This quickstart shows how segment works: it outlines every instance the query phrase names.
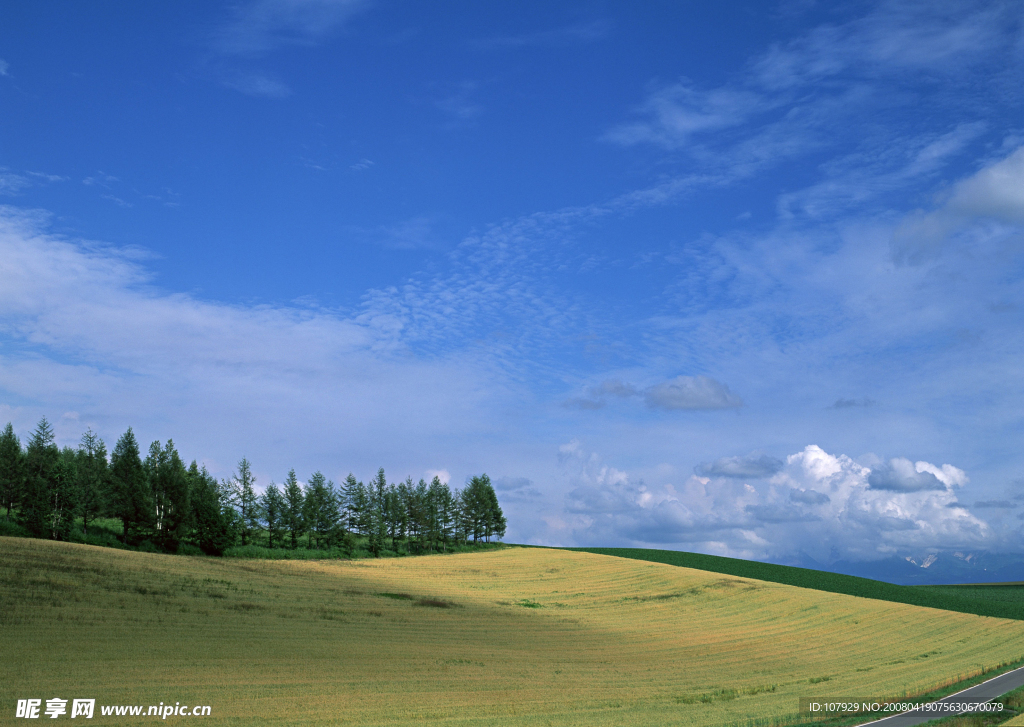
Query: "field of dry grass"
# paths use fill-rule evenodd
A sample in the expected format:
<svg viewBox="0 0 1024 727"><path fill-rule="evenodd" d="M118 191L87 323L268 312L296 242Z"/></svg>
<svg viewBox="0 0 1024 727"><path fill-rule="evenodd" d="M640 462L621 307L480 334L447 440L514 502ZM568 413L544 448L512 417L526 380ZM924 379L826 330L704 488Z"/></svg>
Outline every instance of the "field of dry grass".
<svg viewBox="0 0 1024 727"><path fill-rule="evenodd" d="M886 697L919 692L1024 655L1024 623L862 599L662 565L582 553L514 548L495 552L373 561L244 561L144 554L43 541L0 538L0 705L12 717L17 698L97 698L97 704L210 704L213 714L202 723L336 724L583 725L740 724L795 714L799 697Z"/></svg>

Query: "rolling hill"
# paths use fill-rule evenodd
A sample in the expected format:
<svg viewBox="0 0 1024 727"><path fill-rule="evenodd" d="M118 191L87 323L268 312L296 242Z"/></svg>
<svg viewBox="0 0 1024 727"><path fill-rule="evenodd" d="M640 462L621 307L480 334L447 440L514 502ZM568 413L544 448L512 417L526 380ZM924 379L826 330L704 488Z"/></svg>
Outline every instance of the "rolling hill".
<svg viewBox="0 0 1024 727"><path fill-rule="evenodd" d="M1024 622L854 597L734 575L564 550L513 548L492 552L369 561L251 561L136 553L46 541L0 538L0 623L5 652L0 669L0 696L6 711L23 698L95 698L98 705L210 704L204 724L255 722L280 725L342 724L549 725L773 724L793 720L800 697L900 696L918 693L1024 657Z"/></svg>

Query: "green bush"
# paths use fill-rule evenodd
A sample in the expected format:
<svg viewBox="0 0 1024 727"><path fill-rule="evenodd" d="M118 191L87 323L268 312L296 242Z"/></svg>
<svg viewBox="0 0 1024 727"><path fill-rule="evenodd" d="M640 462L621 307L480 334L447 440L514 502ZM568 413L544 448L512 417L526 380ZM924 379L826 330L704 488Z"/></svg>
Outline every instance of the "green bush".
<svg viewBox="0 0 1024 727"><path fill-rule="evenodd" d="M0 536L17 537L29 537L28 531L23 527L14 521L5 518L0 520Z"/></svg>

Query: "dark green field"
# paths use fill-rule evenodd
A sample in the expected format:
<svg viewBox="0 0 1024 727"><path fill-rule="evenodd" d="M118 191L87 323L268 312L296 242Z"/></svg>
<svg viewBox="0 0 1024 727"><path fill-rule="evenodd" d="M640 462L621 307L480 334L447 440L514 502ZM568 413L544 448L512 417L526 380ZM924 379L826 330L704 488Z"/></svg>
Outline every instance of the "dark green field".
<svg viewBox="0 0 1024 727"><path fill-rule="evenodd" d="M901 586L863 578L808 569L708 555L676 551L630 548L565 548L570 550L666 564L842 594L985 616L1024 620L1024 584L965 585L961 586Z"/></svg>

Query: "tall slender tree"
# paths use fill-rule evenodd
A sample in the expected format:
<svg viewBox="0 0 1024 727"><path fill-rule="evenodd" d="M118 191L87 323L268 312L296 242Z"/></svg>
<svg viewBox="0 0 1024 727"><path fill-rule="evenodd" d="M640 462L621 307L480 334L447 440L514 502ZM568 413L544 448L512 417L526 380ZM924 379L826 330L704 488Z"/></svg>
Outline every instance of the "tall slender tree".
<svg viewBox="0 0 1024 727"><path fill-rule="evenodd" d="M20 518L22 523L31 534L37 537L46 537L50 534L51 520L51 506L50 491L54 484L55 470L60 454L55 442L52 428L44 415L29 439L25 454L24 465L24 489L21 503Z"/></svg>
<svg viewBox="0 0 1024 727"><path fill-rule="evenodd" d="M333 482L329 482L319 470L310 477L307 486L305 501L304 514L308 529L310 541L315 540L317 548L329 547L339 538L339 523L340 515L338 507L338 501Z"/></svg>
<svg viewBox="0 0 1024 727"><path fill-rule="evenodd" d="M286 501L275 483L271 482L259 499L260 515L268 535L268 548L281 547L284 528L283 525L286 507Z"/></svg>
<svg viewBox="0 0 1024 727"><path fill-rule="evenodd" d="M191 512L188 501L189 493L189 485L186 476L186 469L172 441L168 440L165 446L161 447L160 441L151 443L149 453L144 463L147 475L154 511L154 531L157 541L167 550L174 551L187 534Z"/></svg>
<svg viewBox="0 0 1024 727"><path fill-rule="evenodd" d="M6 507L6 517L10 519L12 509L19 505L23 494L24 482L23 461L24 457L19 439L15 433L12 424L8 423L0 436L0 507Z"/></svg>
<svg viewBox="0 0 1024 727"><path fill-rule="evenodd" d="M200 469L194 460L186 472L186 478L189 488L189 500L194 539L199 548L208 555L220 555L234 543L235 536L232 525L233 521L233 510L223 496L223 492L216 479L208 473L205 466Z"/></svg>
<svg viewBox="0 0 1024 727"><path fill-rule="evenodd" d="M136 542L151 530L154 518L152 505L145 468L140 457L139 447L133 431L130 427L115 445L111 458L108 502L110 515L122 521L123 531L122 538L125 543Z"/></svg>
<svg viewBox="0 0 1024 727"><path fill-rule="evenodd" d="M55 540L67 540L70 536L76 512L78 508L78 477L77 452L67 446L62 450L52 471L48 489L49 537Z"/></svg>
<svg viewBox="0 0 1024 727"><path fill-rule="evenodd" d="M102 514L104 507L104 494L108 489L109 476L106 445L90 428L82 436L77 454L78 468L78 512L83 520L83 532L87 536L89 523Z"/></svg>
<svg viewBox="0 0 1024 727"><path fill-rule="evenodd" d="M244 457L238 462L237 473L232 476L229 486L232 493L232 501L237 510L242 546L250 543L255 533L259 528L259 515L257 503L257 497L254 490L255 478L251 470L251 463Z"/></svg>
<svg viewBox="0 0 1024 727"><path fill-rule="evenodd" d="M283 514L283 526L289 533L292 549L296 549L298 545L298 539L305 533L304 504L304 494L302 488L297 479L295 470L291 468L285 481L283 495L285 503Z"/></svg>
<svg viewBox="0 0 1024 727"><path fill-rule="evenodd" d="M379 468L377 475L371 482L370 487L368 507L369 514L368 523L368 549L375 556L379 557L384 546L387 535L386 501L387 493L387 483L384 468Z"/></svg>

